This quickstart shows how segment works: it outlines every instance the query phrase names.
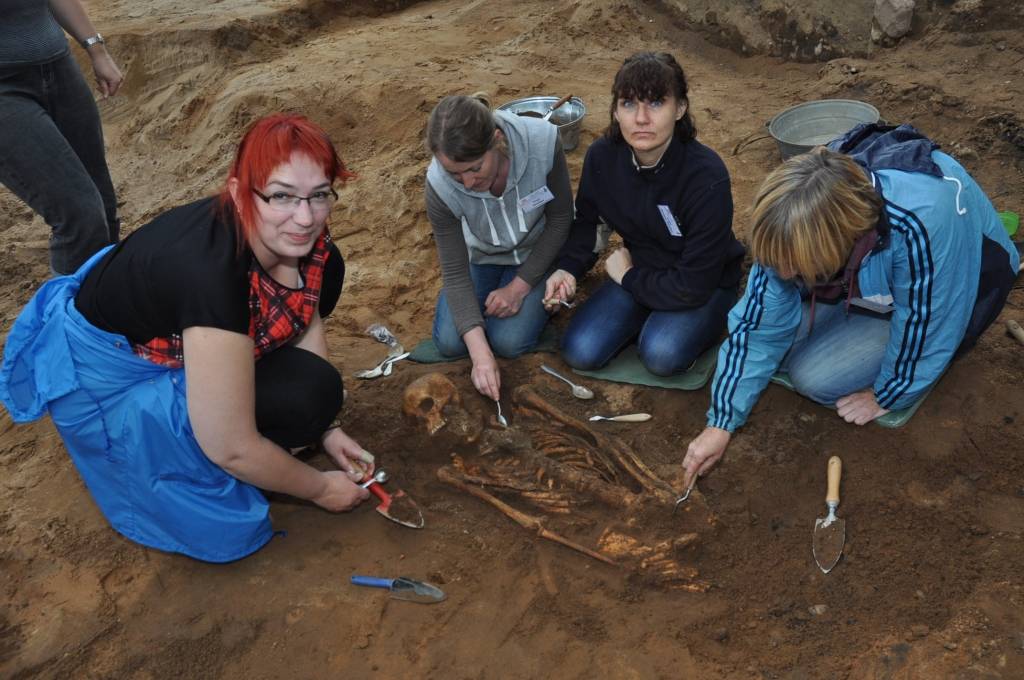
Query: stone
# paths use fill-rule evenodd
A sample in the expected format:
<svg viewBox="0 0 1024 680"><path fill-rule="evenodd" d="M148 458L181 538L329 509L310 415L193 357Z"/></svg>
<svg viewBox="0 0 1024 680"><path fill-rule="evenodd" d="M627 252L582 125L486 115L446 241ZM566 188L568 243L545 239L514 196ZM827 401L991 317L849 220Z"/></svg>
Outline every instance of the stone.
<svg viewBox="0 0 1024 680"><path fill-rule="evenodd" d="M725 642L729 636L729 631L725 628L720 628L715 631L713 635L714 640L721 642Z"/></svg>
<svg viewBox="0 0 1024 680"><path fill-rule="evenodd" d="M910 31L915 5L915 0L876 0L874 10L874 22L881 33L893 39L901 38Z"/></svg>
<svg viewBox="0 0 1024 680"><path fill-rule="evenodd" d="M953 642L947 642L943 645L946 650L952 651L956 650L958 647L957 643Z"/></svg>
<svg viewBox="0 0 1024 680"><path fill-rule="evenodd" d="M826 613L828 608L827 605L821 604L810 606L809 611L812 616L820 616Z"/></svg>
<svg viewBox="0 0 1024 680"><path fill-rule="evenodd" d="M918 639L926 637L930 633L930 629L927 625L919 624L911 627L911 634L914 638L918 638Z"/></svg>

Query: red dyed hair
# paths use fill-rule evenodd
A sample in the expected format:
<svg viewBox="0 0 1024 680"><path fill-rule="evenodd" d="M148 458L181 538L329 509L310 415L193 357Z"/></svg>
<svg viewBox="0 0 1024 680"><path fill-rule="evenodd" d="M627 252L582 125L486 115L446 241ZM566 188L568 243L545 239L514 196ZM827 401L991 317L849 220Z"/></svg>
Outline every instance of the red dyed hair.
<svg viewBox="0 0 1024 680"><path fill-rule="evenodd" d="M278 113L266 116L256 121L245 134L238 148L228 177L238 180L237 201L233 200L226 186L220 194L219 202L224 215L235 214L240 247L242 242L249 243L257 220L254 189L259 190L267 181L276 168L289 162L293 153L298 152L307 155L320 165L329 181L346 181L356 176L345 166L325 131L302 115Z"/></svg>

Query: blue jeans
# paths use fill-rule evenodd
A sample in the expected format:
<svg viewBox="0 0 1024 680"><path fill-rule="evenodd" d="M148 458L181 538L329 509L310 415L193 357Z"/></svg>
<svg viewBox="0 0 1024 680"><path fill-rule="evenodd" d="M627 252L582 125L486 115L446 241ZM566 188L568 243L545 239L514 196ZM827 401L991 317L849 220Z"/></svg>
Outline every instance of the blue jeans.
<svg viewBox="0 0 1024 680"><path fill-rule="evenodd" d="M563 359L575 369L594 370L606 364L636 337L639 357L648 371L659 376L675 375L688 369L699 355L719 339L726 325L727 314L738 298L736 289L717 289L703 306L675 311L654 311L637 303L629 292L609 279L578 309L570 322L561 346Z"/></svg>
<svg viewBox="0 0 1024 680"><path fill-rule="evenodd" d="M542 331L548 320L548 315L543 306L544 279L524 298L518 313L508 318L484 317L484 329L492 351L498 357L513 358L530 350L535 346ZM434 342L442 355L449 358L457 358L468 355L468 350L462 338L457 331L448 304L445 292L443 288L437 300L432 334ZM488 295L493 291L510 283L519 270L517 265L478 265L470 263L470 275L481 311Z"/></svg>
<svg viewBox="0 0 1024 680"><path fill-rule="evenodd" d="M861 310L851 305L848 316L842 302L835 304L816 303L813 327L808 335L810 303L803 304L803 318L793 345L783 360L780 370L789 374L797 392L817 402L831 406L840 398L872 386L880 371L890 333L890 317Z"/></svg>
<svg viewBox="0 0 1024 680"><path fill-rule="evenodd" d="M118 240L119 226L114 189L105 160L103 136L98 109L87 84L69 53L55 60L41 65L0 68L0 181L51 226L50 251L51 269L58 274L72 274L95 252Z"/></svg>

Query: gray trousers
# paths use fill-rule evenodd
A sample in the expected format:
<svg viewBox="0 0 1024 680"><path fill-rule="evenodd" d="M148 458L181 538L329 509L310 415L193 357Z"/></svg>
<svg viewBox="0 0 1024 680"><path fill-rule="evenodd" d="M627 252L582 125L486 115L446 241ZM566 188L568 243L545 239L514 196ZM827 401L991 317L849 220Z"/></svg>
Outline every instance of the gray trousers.
<svg viewBox="0 0 1024 680"><path fill-rule="evenodd" d="M94 98L74 60L68 52L54 61L34 66L0 67L0 182L42 216L51 228L50 247L50 266L56 274L71 274L99 249L118 240L120 227L114 190L105 159L101 122Z"/></svg>

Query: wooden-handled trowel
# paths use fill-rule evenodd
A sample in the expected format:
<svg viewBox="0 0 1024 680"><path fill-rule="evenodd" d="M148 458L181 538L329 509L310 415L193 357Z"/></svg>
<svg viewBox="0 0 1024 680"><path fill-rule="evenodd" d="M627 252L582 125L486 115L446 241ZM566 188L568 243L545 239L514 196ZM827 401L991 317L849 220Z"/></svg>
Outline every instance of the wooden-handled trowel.
<svg viewBox="0 0 1024 680"><path fill-rule="evenodd" d="M828 460L827 471L827 488L826 501L828 509L828 517L816 519L814 528L812 548L815 560L819 567L824 573L828 573L839 561L845 542L845 521L836 517L835 512L840 500L839 492L842 466L841 459L837 456L833 456Z"/></svg>

